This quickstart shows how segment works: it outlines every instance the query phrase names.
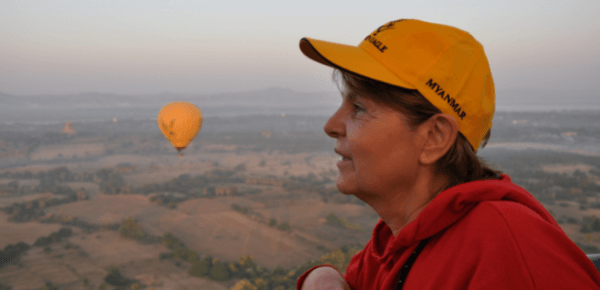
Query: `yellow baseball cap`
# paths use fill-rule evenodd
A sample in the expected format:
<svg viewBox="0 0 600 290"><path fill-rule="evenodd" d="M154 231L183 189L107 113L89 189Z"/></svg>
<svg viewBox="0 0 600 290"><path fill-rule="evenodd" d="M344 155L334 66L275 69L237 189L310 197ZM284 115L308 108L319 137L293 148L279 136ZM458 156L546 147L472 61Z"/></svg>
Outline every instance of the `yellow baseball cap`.
<svg viewBox="0 0 600 290"><path fill-rule="evenodd" d="M490 67L482 45L468 33L454 27L410 19L401 19L383 24L364 39L358 47L307 38L300 39L300 49L308 57L322 64L382 82L409 89L416 89L430 102L444 113L454 116L458 123L460 131L473 147L476 152L492 125L492 120L495 109L495 89Z"/></svg>

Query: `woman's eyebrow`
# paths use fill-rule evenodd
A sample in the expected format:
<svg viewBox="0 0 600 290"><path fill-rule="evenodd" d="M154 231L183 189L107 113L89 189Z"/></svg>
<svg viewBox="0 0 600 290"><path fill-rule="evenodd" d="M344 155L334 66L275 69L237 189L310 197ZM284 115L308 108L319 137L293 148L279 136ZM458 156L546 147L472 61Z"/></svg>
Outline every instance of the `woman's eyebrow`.
<svg viewBox="0 0 600 290"><path fill-rule="evenodd" d="M342 94L342 98L350 102L356 101L356 100L361 97L357 94L353 92L350 92Z"/></svg>

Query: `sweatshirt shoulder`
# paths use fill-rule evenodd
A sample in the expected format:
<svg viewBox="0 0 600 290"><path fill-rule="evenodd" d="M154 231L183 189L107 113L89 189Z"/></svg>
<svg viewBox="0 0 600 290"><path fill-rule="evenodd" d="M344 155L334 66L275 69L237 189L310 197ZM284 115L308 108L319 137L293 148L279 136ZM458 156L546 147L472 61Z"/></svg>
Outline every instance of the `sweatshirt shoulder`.
<svg viewBox="0 0 600 290"><path fill-rule="evenodd" d="M519 237L530 236L536 231L530 231L533 229L539 230L545 228L550 231L555 231L564 235L563 231L541 205L535 210L528 206L514 201L500 200L502 201L484 201L475 206L465 218L480 223L486 223L493 226L493 230L503 232L512 236L519 241ZM543 214L538 212L543 210Z"/></svg>

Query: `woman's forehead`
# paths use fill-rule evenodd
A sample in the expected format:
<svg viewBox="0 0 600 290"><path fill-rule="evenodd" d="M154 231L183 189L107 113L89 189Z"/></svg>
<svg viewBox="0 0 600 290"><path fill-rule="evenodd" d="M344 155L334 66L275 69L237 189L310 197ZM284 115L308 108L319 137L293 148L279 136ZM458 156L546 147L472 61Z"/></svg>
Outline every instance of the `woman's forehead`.
<svg viewBox="0 0 600 290"><path fill-rule="evenodd" d="M364 95L359 93L352 90L346 90L340 94L343 100L350 101L350 102L355 101L361 99L365 99L365 97Z"/></svg>

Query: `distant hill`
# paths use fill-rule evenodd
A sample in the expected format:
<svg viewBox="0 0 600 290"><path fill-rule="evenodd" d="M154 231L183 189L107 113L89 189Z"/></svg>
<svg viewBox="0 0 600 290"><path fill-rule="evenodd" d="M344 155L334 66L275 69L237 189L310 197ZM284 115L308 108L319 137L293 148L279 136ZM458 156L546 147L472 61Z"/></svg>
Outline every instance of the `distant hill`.
<svg viewBox="0 0 600 290"><path fill-rule="evenodd" d="M551 111L591 109L597 110L600 109L600 96L597 92L591 91L563 90L565 91L551 90L515 89L504 89L496 91L496 109L499 111Z"/></svg>
<svg viewBox="0 0 600 290"><path fill-rule="evenodd" d="M155 119L160 108L169 102L183 100L192 102L200 108L205 116L231 117L255 115L296 115L331 116L342 101L338 92L300 92L285 88L266 88L266 89L244 92L201 95L163 93L152 95L122 95L90 92L81 94L16 96L0 92L0 122L50 123L107 121L115 118L119 119L142 120ZM496 91L496 110L505 112L581 110L600 110L600 97L595 92L518 89L504 89Z"/></svg>
<svg viewBox="0 0 600 290"><path fill-rule="evenodd" d="M162 106L173 101L189 101L197 105L202 111L205 116L229 116L291 114L312 115L329 115L335 111L341 99L336 92L299 92L284 88L266 88L268 89L237 93L227 93L207 95L188 95L164 93L155 95L122 95L98 93L87 93L63 95L46 95L16 96L0 92L0 122L31 122L36 123L74 121L78 122L111 120L116 117L118 119L154 119Z"/></svg>

